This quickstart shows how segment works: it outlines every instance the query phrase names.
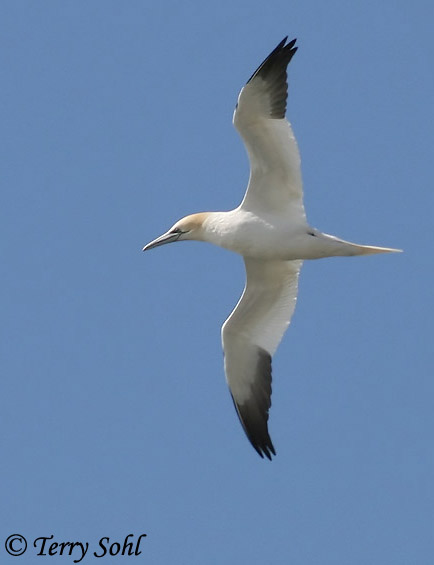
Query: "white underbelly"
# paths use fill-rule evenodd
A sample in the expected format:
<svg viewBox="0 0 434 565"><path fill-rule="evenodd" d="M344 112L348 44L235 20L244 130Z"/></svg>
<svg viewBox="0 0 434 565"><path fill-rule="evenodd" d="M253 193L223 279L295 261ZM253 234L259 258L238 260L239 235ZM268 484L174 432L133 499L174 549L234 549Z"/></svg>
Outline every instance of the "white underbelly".
<svg viewBox="0 0 434 565"><path fill-rule="evenodd" d="M314 240L317 238L308 234L308 228L278 230L274 228L265 226L257 226L257 229L250 229L240 230L233 234L233 236L222 243L222 246L238 253L246 257L267 260L283 260L312 259L324 256Z"/></svg>

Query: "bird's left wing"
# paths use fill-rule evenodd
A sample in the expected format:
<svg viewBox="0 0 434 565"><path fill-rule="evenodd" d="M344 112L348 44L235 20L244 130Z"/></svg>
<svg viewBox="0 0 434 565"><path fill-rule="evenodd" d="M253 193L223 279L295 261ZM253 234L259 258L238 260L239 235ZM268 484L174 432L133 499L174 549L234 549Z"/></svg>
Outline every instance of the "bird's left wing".
<svg viewBox="0 0 434 565"><path fill-rule="evenodd" d="M272 52L258 68L240 92L236 109L232 121L244 141L250 160L250 176L248 188L241 206L252 211L270 212L274 214L284 214L292 219L305 220L299 150L290 124L285 118L288 88L287 77L287 66L297 50L294 40L285 45L286 37Z"/></svg>
<svg viewBox="0 0 434 565"><path fill-rule="evenodd" d="M222 340L225 358L225 372L236 410L247 437L261 457L265 456L270 459L275 452L268 430L268 412L271 405L271 359L291 319L295 307L298 285L298 278L302 261L261 261L250 259L245 259L246 276L246 287L237 305L222 327Z"/></svg>

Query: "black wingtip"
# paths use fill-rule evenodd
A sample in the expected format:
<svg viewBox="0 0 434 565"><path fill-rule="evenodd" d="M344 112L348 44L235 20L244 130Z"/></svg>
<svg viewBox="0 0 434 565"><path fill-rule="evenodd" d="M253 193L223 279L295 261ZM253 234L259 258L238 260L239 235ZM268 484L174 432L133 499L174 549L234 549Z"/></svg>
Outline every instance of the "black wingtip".
<svg viewBox="0 0 434 565"><path fill-rule="evenodd" d="M272 455L276 457L276 452L271 440L271 438L269 438L269 442L267 446L263 445L260 449L248 438L251 444L262 459L264 459L264 455L266 456L268 460L272 461Z"/></svg>
<svg viewBox="0 0 434 565"><path fill-rule="evenodd" d="M231 393L232 400L239 419L247 438L258 455L263 459L264 455L271 461L272 455L276 456L276 452L268 430L268 412L271 405L271 355L263 349L259 349L258 354L258 367L265 380L254 383L252 390L252 397L246 404L238 404Z"/></svg>
<svg viewBox="0 0 434 565"><path fill-rule="evenodd" d="M295 38L286 44L288 37L287 35L273 50L261 64L252 75L247 82L248 84L256 76L261 73L267 73L267 69L272 66L275 61L277 57L282 59L285 69L288 64L298 48L295 44L298 38Z"/></svg>
<svg viewBox="0 0 434 565"><path fill-rule="evenodd" d="M231 393L232 400L236 411L244 431L251 444L261 458L267 457L271 461L273 456L277 455L268 430L268 414L271 403L271 355L264 349L258 348L257 373L261 378L254 381L251 390L251 396L245 403L241 404L237 403Z"/></svg>
<svg viewBox="0 0 434 565"><path fill-rule="evenodd" d="M250 429L246 425L245 421L245 417L242 412L242 407L238 406L232 396L232 398L237 414L241 423L243 429L250 443L255 450L262 459L264 459L264 455L268 460L272 461L272 456L276 456L276 451L273 444L270 436L266 425L265 433L263 429L262 432L261 437L256 437L252 434Z"/></svg>
<svg viewBox="0 0 434 565"><path fill-rule="evenodd" d="M288 36L285 36L281 42L279 43L275 49L276 50L281 49L285 44L288 38ZM294 39L293 41L295 41Z"/></svg>

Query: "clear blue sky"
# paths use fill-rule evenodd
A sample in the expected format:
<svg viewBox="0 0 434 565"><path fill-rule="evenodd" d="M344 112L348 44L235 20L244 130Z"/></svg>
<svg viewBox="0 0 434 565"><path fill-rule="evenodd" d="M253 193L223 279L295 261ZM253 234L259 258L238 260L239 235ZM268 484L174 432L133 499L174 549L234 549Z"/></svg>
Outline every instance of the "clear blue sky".
<svg viewBox="0 0 434 565"><path fill-rule="evenodd" d="M53 541L88 541L91 547L82 564L113 562L165 564L431 565L434 553L433 266L433 7L430 1L334 1L118 2L3 1L0 20L1 204L1 389L0 562L18 565L42 563L31 543L36 537L54 535ZM247 158L230 120L239 89L264 57L286 35L298 38L299 50L291 63L289 114L301 149L307 218L317 228L357 242L404 248L405 254L306 262L301 275L299 299L293 322L275 357L270 431L278 454L272 462L260 459L248 443L237 420L224 379L219 328L239 297L245 280L241 258L205 244L184 243L142 254L140 248L188 212L232 209L242 199L248 176ZM97 560L92 554L102 536L118 542L128 534L147 534L140 557ZM5 553L4 538L18 531L30 543L25 557L12 558ZM77 555L46 558L48 563L71 563Z"/></svg>

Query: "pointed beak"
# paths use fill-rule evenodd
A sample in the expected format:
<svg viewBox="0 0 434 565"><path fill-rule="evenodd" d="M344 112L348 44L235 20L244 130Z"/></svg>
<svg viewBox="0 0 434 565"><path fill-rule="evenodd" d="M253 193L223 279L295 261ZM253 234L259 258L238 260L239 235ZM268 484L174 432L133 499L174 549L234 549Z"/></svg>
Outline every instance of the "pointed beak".
<svg viewBox="0 0 434 565"><path fill-rule="evenodd" d="M174 242L178 240L181 234L182 233L177 233L167 232L149 243L143 247L142 251L146 251L151 249L165 244Z"/></svg>

